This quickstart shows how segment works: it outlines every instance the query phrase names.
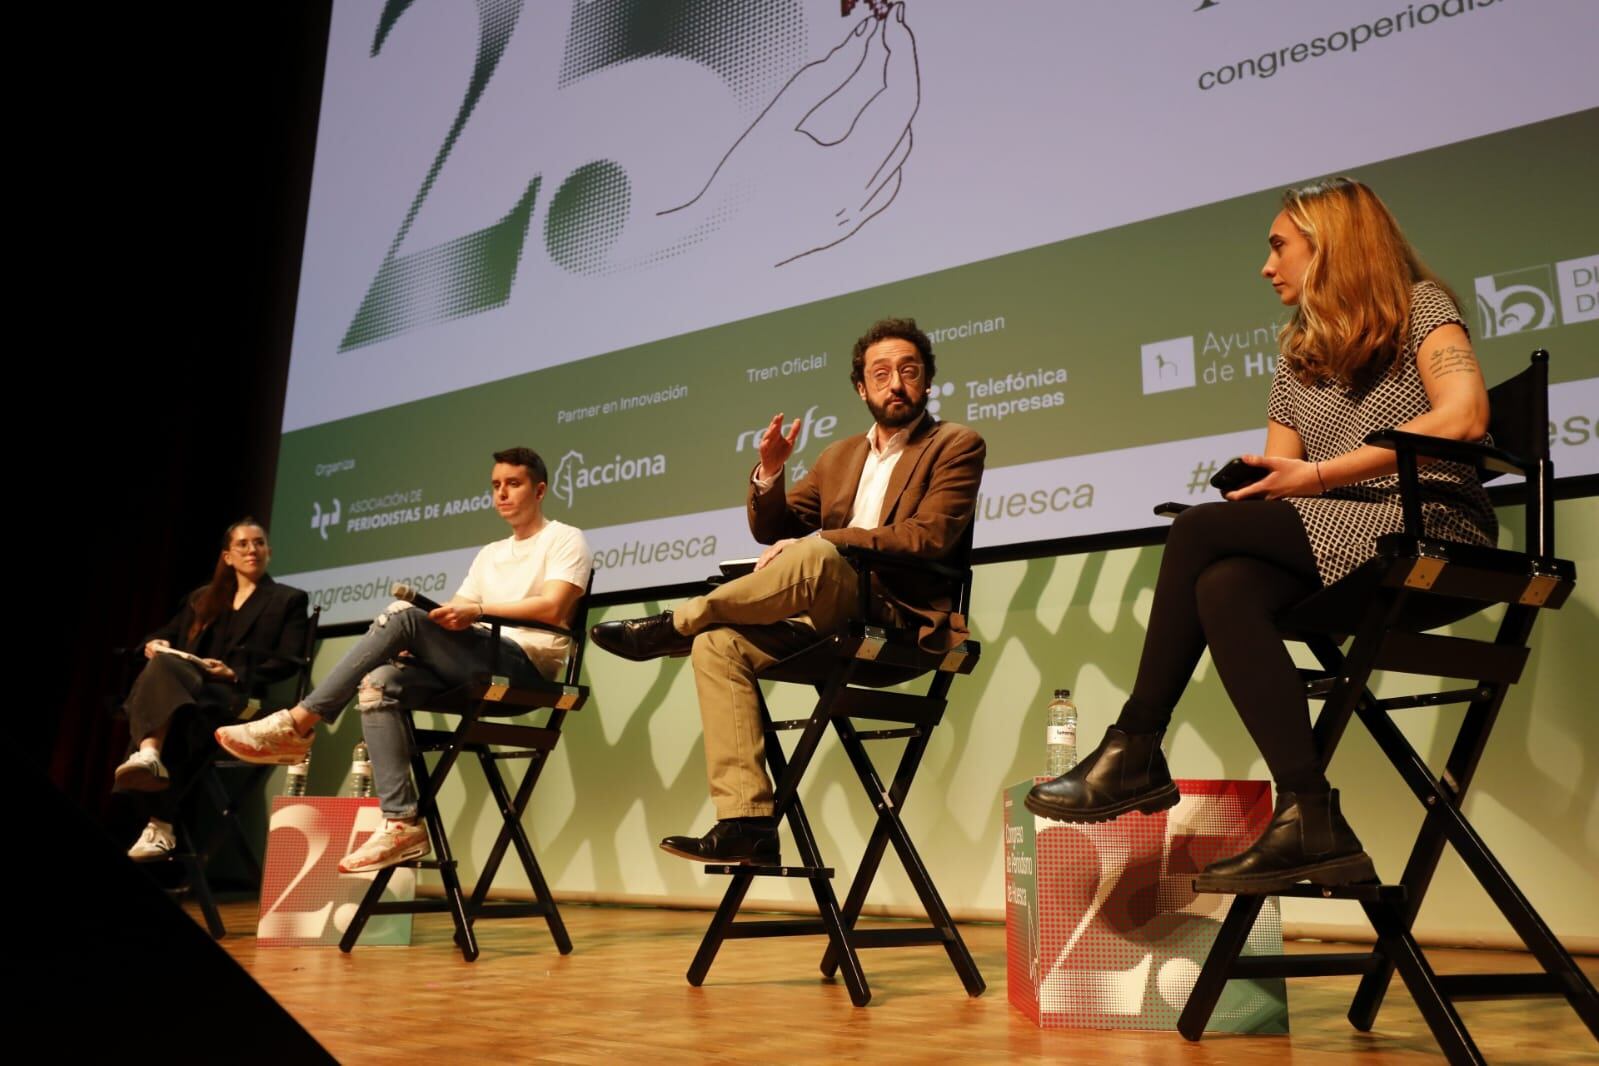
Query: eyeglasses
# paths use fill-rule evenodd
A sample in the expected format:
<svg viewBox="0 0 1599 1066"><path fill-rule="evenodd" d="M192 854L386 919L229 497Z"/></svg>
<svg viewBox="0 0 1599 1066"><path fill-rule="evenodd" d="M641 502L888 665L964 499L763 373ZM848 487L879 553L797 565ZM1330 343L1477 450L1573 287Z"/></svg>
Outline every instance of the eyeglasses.
<svg viewBox="0 0 1599 1066"><path fill-rule="evenodd" d="M901 382L910 385L920 384L924 374L924 368L918 363L896 367L880 366L873 369L867 376L874 385L880 387L886 386L896 374Z"/></svg>

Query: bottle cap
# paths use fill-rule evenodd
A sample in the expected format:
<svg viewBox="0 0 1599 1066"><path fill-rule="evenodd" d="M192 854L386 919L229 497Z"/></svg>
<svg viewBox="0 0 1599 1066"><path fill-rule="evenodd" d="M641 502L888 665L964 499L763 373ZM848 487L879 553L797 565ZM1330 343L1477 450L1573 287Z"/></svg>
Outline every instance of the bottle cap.
<svg viewBox="0 0 1599 1066"><path fill-rule="evenodd" d="M1069 699L1071 694L1070 689L1056 689L1054 699Z"/></svg>

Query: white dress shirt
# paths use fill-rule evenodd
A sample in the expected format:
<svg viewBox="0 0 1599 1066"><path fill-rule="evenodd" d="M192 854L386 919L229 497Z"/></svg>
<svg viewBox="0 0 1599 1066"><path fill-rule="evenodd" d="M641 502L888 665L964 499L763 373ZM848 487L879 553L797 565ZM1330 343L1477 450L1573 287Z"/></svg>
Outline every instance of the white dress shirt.
<svg viewBox="0 0 1599 1066"><path fill-rule="evenodd" d="M863 529L873 529L880 526L885 495L893 471L903 454L909 436L925 416L924 412L917 420L891 436L886 443L879 445L883 427L876 424L867 432L868 451L855 497L848 526Z"/></svg>
<svg viewBox="0 0 1599 1066"><path fill-rule="evenodd" d="M874 422L866 435L868 450L847 525L854 528L873 529L880 525L884 500L893 471L904 451L910 435L927 415L923 412L916 420L893 435L885 443L879 444L882 428ZM767 478L760 478L760 466L758 462L752 475L752 482L760 492L765 492L775 483L777 475Z"/></svg>

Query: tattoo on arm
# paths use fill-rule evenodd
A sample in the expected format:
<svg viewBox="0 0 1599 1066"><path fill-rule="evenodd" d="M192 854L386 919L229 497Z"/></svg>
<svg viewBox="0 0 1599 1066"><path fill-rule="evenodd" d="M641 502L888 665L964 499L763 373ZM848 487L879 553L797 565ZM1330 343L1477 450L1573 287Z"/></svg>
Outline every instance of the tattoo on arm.
<svg viewBox="0 0 1599 1066"><path fill-rule="evenodd" d="M1435 378L1454 373L1476 373L1478 369L1473 350L1468 346L1447 345L1434 350L1431 354L1431 371Z"/></svg>

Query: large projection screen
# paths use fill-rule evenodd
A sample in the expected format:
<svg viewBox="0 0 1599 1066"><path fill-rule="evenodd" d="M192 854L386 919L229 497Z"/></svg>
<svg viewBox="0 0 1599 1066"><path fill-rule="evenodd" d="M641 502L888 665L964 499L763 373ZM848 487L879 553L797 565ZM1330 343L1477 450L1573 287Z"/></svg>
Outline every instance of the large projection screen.
<svg viewBox="0 0 1599 1066"><path fill-rule="evenodd" d="M882 315L913 315L936 340L936 416L973 425L990 444L975 540L980 549L1150 527L1152 502L1213 498L1205 476L1232 455L1259 448L1282 308L1258 273L1282 187L1348 172L1375 187L1460 298L1490 382L1512 374L1535 346L1553 351L1552 437L1557 475L1599 473L1599 234L1593 203L1599 176L1599 5L1587 0L1344 0L1144 0L1140 3L625 0L337 0L333 14L273 512L279 569L339 622L371 617L397 579L448 596L480 545L506 534L486 495L490 451L527 443L550 463L547 514L583 528L595 553L597 592L617 592L701 579L719 559L753 554L742 503L757 431L779 410L804 422L791 481L829 444L869 426L847 377L852 340Z"/></svg>

